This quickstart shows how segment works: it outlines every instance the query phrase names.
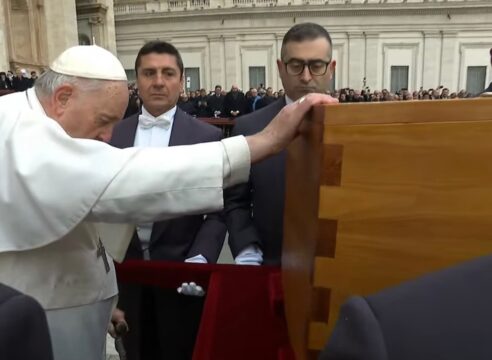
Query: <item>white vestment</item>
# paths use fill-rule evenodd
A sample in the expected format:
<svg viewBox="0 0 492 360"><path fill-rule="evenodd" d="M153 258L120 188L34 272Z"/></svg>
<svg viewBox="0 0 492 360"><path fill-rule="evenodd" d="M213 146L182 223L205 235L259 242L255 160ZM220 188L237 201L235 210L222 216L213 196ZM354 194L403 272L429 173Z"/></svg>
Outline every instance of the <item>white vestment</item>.
<svg viewBox="0 0 492 360"><path fill-rule="evenodd" d="M110 260L110 272L106 271L102 256L98 255L98 243L101 238L110 254L117 259L123 258L128 242L118 237L107 237L96 222L123 223L149 222L194 213L205 213L219 210L223 205L223 187L246 181L249 175L250 160L248 145L243 137L229 138L221 142L165 148L139 148L117 149L99 141L70 138L57 122L46 116L33 90L0 97L0 281L37 299L45 309L59 309L91 304L110 298L117 293L114 269Z"/></svg>

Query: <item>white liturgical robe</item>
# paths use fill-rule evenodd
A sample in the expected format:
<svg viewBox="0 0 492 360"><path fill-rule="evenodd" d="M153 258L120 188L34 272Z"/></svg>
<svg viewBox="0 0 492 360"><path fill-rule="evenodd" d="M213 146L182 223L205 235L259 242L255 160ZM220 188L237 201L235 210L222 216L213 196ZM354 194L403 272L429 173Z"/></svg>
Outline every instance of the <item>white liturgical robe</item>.
<svg viewBox="0 0 492 360"><path fill-rule="evenodd" d="M117 293L113 266L107 271L98 250L99 237L103 240L109 253L116 258L122 258L128 243L121 244L121 238L104 238L95 222L124 223L149 222L192 213L204 213L216 211L223 206L223 187L246 181L249 175L250 161L249 148L244 137L229 138L221 142L164 148L139 148L117 149L99 141L70 138L57 122L45 115L33 89L23 92L0 97L0 281L36 298L46 310L89 304L109 298Z"/></svg>

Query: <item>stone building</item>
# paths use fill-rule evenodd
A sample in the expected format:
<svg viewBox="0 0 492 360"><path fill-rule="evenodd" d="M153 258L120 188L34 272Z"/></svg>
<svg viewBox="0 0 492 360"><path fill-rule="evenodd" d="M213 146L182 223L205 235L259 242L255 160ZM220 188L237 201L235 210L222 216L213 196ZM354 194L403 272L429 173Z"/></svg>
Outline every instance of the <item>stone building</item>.
<svg viewBox="0 0 492 360"><path fill-rule="evenodd" d="M113 0L68 0L0 0L0 71L13 70L20 68L34 69L39 70L45 67L60 53L68 47L81 43L96 43L110 50L116 54L116 48L114 27Z"/></svg>
<svg viewBox="0 0 492 360"><path fill-rule="evenodd" d="M171 0L167 1L143 0L115 0L116 41L118 54L131 78L135 54L144 41L155 39L171 41L182 53L186 69L187 88L195 89L201 87L212 89L216 83L228 88L235 82L245 89L262 83L277 89L281 87L275 61L279 56L282 38L288 28L297 23L311 21L323 25L332 34L334 45L333 57L337 62L334 86L338 88L346 87L379 89L386 88L391 89L408 88L416 91L422 86L427 89L443 85L453 91L466 88L475 92L491 80L489 50L492 46L492 1L488 0Z"/></svg>

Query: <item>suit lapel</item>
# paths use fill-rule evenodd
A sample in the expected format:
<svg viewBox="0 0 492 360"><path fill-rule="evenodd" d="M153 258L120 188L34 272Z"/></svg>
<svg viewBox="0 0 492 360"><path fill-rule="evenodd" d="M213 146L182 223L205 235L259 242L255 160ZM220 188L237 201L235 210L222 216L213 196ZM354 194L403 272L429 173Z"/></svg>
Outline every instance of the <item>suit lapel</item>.
<svg viewBox="0 0 492 360"><path fill-rule="evenodd" d="M186 113L181 110L182 109L177 108L174 120L170 138L169 146L173 146L186 145L190 144L190 131L192 131L192 127Z"/></svg>
<svg viewBox="0 0 492 360"><path fill-rule="evenodd" d="M111 143L113 145L120 148L126 148L134 146L135 138L138 124L138 120L139 114L136 114L122 121L118 128L114 131Z"/></svg>

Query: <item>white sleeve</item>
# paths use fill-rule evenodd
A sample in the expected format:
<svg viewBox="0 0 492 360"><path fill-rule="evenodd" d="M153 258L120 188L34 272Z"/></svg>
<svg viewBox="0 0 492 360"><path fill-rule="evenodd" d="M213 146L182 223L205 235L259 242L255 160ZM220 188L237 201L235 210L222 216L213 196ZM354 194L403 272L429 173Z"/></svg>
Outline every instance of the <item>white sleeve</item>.
<svg viewBox="0 0 492 360"><path fill-rule="evenodd" d="M247 182L249 177L251 162L249 147L244 136L237 136L224 139L220 142L224 145L223 157L224 167L223 172L224 184L224 188L227 188L237 184Z"/></svg>
<svg viewBox="0 0 492 360"><path fill-rule="evenodd" d="M107 222L148 222L191 214L213 212L223 208L223 188L247 181L250 169L250 154L248 145L243 135L211 143L163 148L142 148L135 153L110 182L89 213L87 220Z"/></svg>

